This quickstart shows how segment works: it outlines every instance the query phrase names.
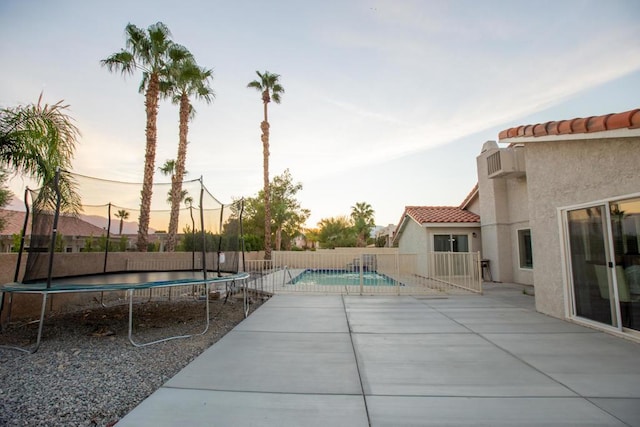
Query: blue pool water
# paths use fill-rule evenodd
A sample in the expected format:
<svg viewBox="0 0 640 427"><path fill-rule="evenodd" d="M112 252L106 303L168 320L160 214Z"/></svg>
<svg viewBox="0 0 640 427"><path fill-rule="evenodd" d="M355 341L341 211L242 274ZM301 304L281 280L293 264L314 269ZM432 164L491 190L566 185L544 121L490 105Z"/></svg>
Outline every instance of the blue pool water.
<svg viewBox="0 0 640 427"><path fill-rule="evenodd" d="M360 286L360 273L343 270L315 270L307 269L301 274L293 279L291 283L297 285L325 285L356 286ZM396 284L392 279L385 275L374 272L363 272L363 286L395 286Z"/></svg>

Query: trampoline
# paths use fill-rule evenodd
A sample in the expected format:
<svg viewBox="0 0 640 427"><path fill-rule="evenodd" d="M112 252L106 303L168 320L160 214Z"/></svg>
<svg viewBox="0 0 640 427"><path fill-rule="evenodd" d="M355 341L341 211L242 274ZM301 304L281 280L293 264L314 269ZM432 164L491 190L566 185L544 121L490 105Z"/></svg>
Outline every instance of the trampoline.
<svg viewBox="0 0 640 427"><path fill-rule="evenodd" d="M136 211L133 193L140 197L140 185L98 179L61 171L47 188L25 191L25 218L14 281L0 286L0 316L6 304L8 312L5 320L10 321L14 294L37 294L41 296L41 303L37 336L31 347L1 346L29 353L35 353L41 345L48 301L53 295L96 292L101 293L100 304L104 306L103 297L105 292L125 292L128 305L128 339L133 346L142 347L174 339L186 338L206 334L210 325L209 301L212 287L224 286L229 292L241 285L244 291L245 317L248 313L245 281L250 275L240 270L240 260L244 258L244 243L242 237L242 200L230 205L222 205L206 189L200 180L182 182L183 193L200 195L196 205L192 201L178 213L183 232L166 238L165 242L172 238L179 242L171 252L131 252L131 238L122 233L124 212ZM186 293L196 300L204 300L205 321L201 332L141 342L134 339L134 295L136 291L149 290L149 300L154 289L171 290L178 287L191 290ZM60 242L64 232L65 218L89 218L98 224L104 223L97 251L90 253L95 235L83 236L85 253L65 253ZM67 179L74 183L77 197L82 201L75 213L69 214L64 212L65 201L59 184L60 173L67 173ZM165 226L173 213L166 206L170 201L165 198L160 206L149 210L150 224ZM154 184L154 193L169 194L167 184ZM118 198L120 202L95 203L96 197ZM128 245L124 251L117 251L116 242L123 246L126 237ZM120 222L111 220L114 212L119 212ZM113 236L115 228L119 227L118 237ZM23 252L27 254L26 263L22 261ZM77 235L69 241L79 240Z"/></svg>

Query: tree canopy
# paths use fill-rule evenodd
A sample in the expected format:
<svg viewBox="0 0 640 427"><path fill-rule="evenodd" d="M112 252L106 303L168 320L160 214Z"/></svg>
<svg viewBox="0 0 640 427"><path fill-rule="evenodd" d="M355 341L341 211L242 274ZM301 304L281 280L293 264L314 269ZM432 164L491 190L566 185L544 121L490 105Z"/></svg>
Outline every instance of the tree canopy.
<svg viewBox="0 0 640 427"><path fill-rule="evenodd" d="M310 210L302 208L296 196L303 187L301 183L295 183L288 168L282 175L275 176L270 184L271 190L272 221L270 233L276 235L275 244L275 250L290 249L292 239L302 233L303 226L310 214ZM259 241L260 237L264 235L264 217L265 213L264 202L264 193L262 189L256 197L245 198L245 210L243 222L245 237L248 241Z"/></svg>
<svg viewBox="0 0 640 427"><path fill-rule="evenodd" d="M329 249L333 249L337 247L355 247L357 240L357 234L350 219L345 216L337 216L339 217L323 218L318 224L318 240L322 248Z"/></svg>
<svg viewBox="0 0 640 427"><path fill-rule="evenodd" d="M359 202L350 208L352 209L350 216L353 222L353 226L357 236L357 246L362 247L366 246L372 229L375 227L374 215L374 211L370 204L363 202Z"/></svg>
<svg viewBox="0 0 640 427"><path fill-rule="evenodd" d="M318 229L314 231L313 235L317 240L322 248L327 248L332 249L338 247L363 247L372 242L370 236L371 230L375 227L374 212L370 204L363 202L357 202L351 209L350 217L341 216L322 219L318 224Z"/></svg>
<svg viewBox="0 0 640 427"><path fill-rule="evenodd" d="M54 203L53 184L57 171L61 170L59 186L61 193L61 208L67 211L76 212L81 202L75 190L75 182L67 172L71 169L71 163L80 133L68 111L69 106L60 101L51 105L43 103L41 94L36 104L20 105L0 110L0 169L24 174L38 181L41 188L40 193L46 203Z"/></svg>
<svg viewBox="0 0 640 427"><path fill-rule="evenodd" d="M143 186L141 194L141 200L137 246L139 251L146 251L147 247L150 210L157 141L157 120L159 99L162 91L161 82L168 79L170 64L191 57L191 53L184 47L172 41L170 31L165 24L159 22L148 27L146 31L132 24L128 24L125 28L126 41L125 48L101 61L102 65L112 72L120 72L124 75L132 74L137 70L142 71L142 79L138 91L145 94L146 126L145 131L146 141Z"/></svg>

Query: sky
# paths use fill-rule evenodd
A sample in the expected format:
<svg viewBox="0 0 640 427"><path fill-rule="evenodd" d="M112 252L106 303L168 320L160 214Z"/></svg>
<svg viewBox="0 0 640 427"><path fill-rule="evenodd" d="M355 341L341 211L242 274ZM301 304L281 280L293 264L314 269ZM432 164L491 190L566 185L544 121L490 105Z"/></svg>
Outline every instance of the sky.
<svg viewBox="0 0 640 427"><path fill-rule="evenodd" d="M485 140L497 140L499 131L519 125L621 112L640 107L640 2L636 0L492 1L370 0L282 1L188 1L0 0L0 108L36 102L41 92L46 103L64 100L81 132L72 171L89 176L133 182L142 182L145 142L144 96L138 92L141 74L125 77L102 68L99 61L125 47L124 27L130 23L142 28L161 21L169 27L174 41L187 47L200 65L213 70L215 99L211 104L194 101L196 114L190 125L186 168L191 179L201 176L208 190L221 201L256 195L262 187L262 147L259 128L263 112L260 93L246 87L261 70L279 74L285 90L281 104L269 103L271 178L289 169L294 180L304 185L297 198L312 213L306 225L314 228L321 219L347 215L358 201L371 204L377 225L397 224L406 205L458 206L477 182L476 159ZM178 108L166 101L160 103L156 166L176 157L178 138ZM28 182L16 176L10 185L20 195ZM156 181L167 181L158 172Z"/></svg>

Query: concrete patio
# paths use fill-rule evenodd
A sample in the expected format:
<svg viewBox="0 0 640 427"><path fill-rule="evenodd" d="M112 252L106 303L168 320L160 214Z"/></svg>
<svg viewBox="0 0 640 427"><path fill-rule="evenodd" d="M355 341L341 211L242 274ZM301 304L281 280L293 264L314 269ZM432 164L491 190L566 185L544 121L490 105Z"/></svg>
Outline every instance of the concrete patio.
<svg viewBox="0 0 640 427"><path fill-rule="evenodd" d="M534 299L517 287L490 284L484 296L416 297L387 297L276 295L121 420L117 426L332 426L568 426L640 426L640 344L539 314L534 309Z"/></svg>

